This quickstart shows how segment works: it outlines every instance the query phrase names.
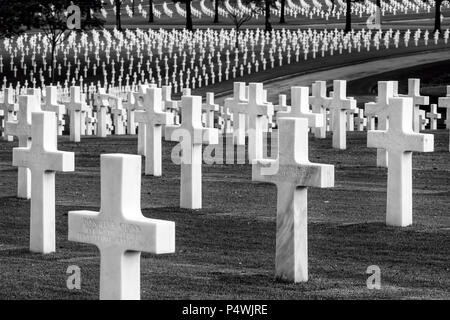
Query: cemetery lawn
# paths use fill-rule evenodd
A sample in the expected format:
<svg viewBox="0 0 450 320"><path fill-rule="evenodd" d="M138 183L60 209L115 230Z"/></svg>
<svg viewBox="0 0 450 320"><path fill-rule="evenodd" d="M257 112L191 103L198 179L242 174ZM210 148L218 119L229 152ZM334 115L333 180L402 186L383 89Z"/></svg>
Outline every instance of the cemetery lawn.
<svg viewBox="0 0 450 320"><path fill-rule="evenodd" d="M276 217L276 189L274 185L251 183L251 165L203 165L203 209L196 211L178 209L180 167L171 162L170 155L174 143L163 142L163 176L159 178L142 176L142 212L147 217L176 221L176 253L158 256L143 253L141 261L141 285L142 299L397 299L450 299L449 261L450 253L450 170L448 146L448 131L435 131L435 153L413 154L414 226L406 228L385 227L386 169L375 168L376 150L366 148L366 132L348 132L348 150L342 151L331 150L331 136L324 140L310 139L310 161L336 165L336 187L328 189L309 189L309 283L297 284L274 282L274 269ZM67 212L71 210L98 210L100 204L99 155L105 153L136 153L136 136L97 138L83 138L80 144L73 143L65 136L59 139L59 150L76 152L76 173L57 173L56 193L57 253L44 256L28 252L29 222L29 201L16 199L16 168L11 167L12 155L11 148L17 146L17 142L0 142L0 295L0 299L97 299L99 290L99 252L94 246L67 241ZM365 269L373 264L381 268L381 290L367 290ZM81 267L81 290L68 290L66 286L66 270L71 264Z"/></svg>

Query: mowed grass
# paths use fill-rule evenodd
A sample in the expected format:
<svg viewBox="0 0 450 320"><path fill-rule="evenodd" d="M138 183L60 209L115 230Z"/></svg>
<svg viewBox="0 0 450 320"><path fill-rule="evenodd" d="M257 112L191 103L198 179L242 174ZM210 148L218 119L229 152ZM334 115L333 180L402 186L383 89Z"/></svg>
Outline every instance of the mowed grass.
<svg viewBox="0 0 450 320"><path fill-rule="evenodd" d="M366 148L366 132L348 132L348 148L345 152L331 149L331 137L321 141L310 136L310 161L335 165L335 188L321 189L310 188L308 196L309 282L300 284L281 283L274 280L276 216L276 188L272 185L251 182L251 165L203 165L203 209L196 211L179 209L179 184L180 168L169 159L174 143L163 142L163 177L142 176L142 212L147 217L176 221L176 253L159 256L143 253L141 260L141 290L143 299L347 299L450 298L449 262L450 250L450 171L448 145L448 131L435 131L435 153L415 153L413 157L413 174L414 226L405 228L385 227L385 212L387 169L375 168L376 150ZM56 193L57 253L47 255L28 253L29 229L29 201L16 199L16 169L11 166L12 155L11 150L18 143L0 141L0 299L97 299L99 290L99 253L95 246L67 241L67 212L73 210L98 210L100 205L100 153L136 153L136 136L85 138L78 144L70 142L65 136L59 139L59 149L76 152L76 172L57 174ZM366 286L366 268L374 264L381 268L381 290L369 290ZM70 290L66 288L67 267L74 264L81 268L81 290Z"/></svg>

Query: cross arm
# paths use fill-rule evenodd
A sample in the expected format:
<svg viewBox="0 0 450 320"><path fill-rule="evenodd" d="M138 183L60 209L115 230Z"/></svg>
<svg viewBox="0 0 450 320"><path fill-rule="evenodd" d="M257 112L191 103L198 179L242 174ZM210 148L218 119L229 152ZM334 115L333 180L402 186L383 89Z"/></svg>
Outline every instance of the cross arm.
<svg viewBox="0 0 450 320"><path fill-rule="evenodd" d="M170 221L146 218L142 215L132 220L130 219L119 220L109 219L106 214L90 211L71 211L69 214L69 232L68 239L71 241L93 244L100 248L115 246L123 249L123 251L140 251L158 254L172 253L175 252L175 223Z"/></svg>
<svg viewBox="0 0 450 320"><path fill-rule="evenodd" d="M5 125L5 133L9 135L17 136L19 135L18 128L19 127L17 122L6 122ZM31 130L28 130L28 137L31 133Z"/></svg>
<svg viewBox="0 0 450 320"><path fill-rule="evenodd" d="M173 114L169 112L157 112L156 114L155 112L155 117L152 119L149 115L149 113L147 113L147 117L149 117L148 122L152 122L156 125L174 125Z"/></svg>
<svg viewBox="0 0 450 320"><path fill-rule="evenodd" d="M272 160L256 160L252 166L252 181L268 182L276 184L281 183L290 183L297 186L312 187L326 188L334 186L334 166L332 165L310 163L291 165L284 165L280 166L278 161Z"/></svg>
<svg viewBox="0 0 450 320"><path fill-rule="evenodd" d="M176 125L169 125L165 127L165 140L168 141L172 141L177 142L182 141L179 139L183 136L183 132L186 131L180 127L182 126Z"/></svg>
<svg viewBox="0 0 450 320"><path fill-rule="evenodd" d="M146 115L146 111L140 110L136 110L135 113L135 122L140 123L145 123L147 122Z"/></svg>
<svg viewBox="0 0 450 320"><path fill-rule="evenodd" d="M450 110L450 97L439 97L438 102L438 106L441 108L449 108Z"/></svg>
<svg viewBox="0 0 450 320"><path fill-rule="evenodd" d="M204 128L202 129L203 133L203 138L202 140L203 144L210 144L215 145L219 144L219 138L218 129L214 128Z"/></svg>
<svg viewBox="0 0 450 320"><path fill-rule="evenodd" d="M434 135L430 134L410 133L404 133L395 137L394 137L387 131L371 130L373 131L368 131L367 138L367 146L370 148L376 148L389 150L393 150L403 152L409 151L422 152L434 152Z"/></svg>
<svg viewBox="0 0 450 320"><path fill-rule="evenodd" d="M22 167L29 167L30 159L30 148L20 147L18 148L13 148L13 159L12 164L13 166Z"/></svg>
<svg viewBox="0 0 450 320"><path fill-rule="evenodd" d="M45 171L53 171L70 172L75 170L75 166L74 153L72 152L59 151L51 151L44 154L41 161L47 166Z"/></svg>
<svg viewBox="0 0 450 320"><path fill-rule="evenodd" d="M274 108L272 103L270 103L266 104L256 105L256 113L260 115L273 115L274 113Z"/></svg>
<svg viewBox="0 0 450 320"><path fill-rule="evenodd" d="M98 243L94 237L97 237L89 232L95 224L95 220L98 216L98 212L84 210L82 211L68 211L68 240L72 241L97 245Z"/></svg>

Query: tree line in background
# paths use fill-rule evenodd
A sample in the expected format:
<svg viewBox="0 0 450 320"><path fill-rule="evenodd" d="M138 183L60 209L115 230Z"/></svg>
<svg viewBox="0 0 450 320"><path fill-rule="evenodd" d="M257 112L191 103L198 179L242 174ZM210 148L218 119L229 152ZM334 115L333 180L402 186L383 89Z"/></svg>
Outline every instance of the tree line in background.
<svg viewBox="0 0 450 320"><path fill-rule="evenodd" d="M230 12L226 6L225 9L228 13L237 30L246 22L250 20L255 15L263 14L265 18L265 31L272 31L271 16L271 8L277 8L276 5L277 0L241 0L240 2L251 10L247 13L242 13ZM186 29L193 30L191 7L192 0L171 0L175 3L179 2L185 5L186 15ZM352 18L351 11L352 3L363 2L366 0L345 0L347 5L346 12L346 16L345 31L349 33L352 29ZM435 0L435 22L434 31L441 31L441 7L444 2L449 2L450 0ZM122 30L121 21L121 11L124 0L114 0L114 4L116 8L116 25L119 30ZM219 23L219 5L223 4L226 0L211 0L214 4L214 14L213 23ZM280 18L279 23L282 24L286 23L285 14L286 0L279 0L280 4ZM148 0L149 5L148 22L151 23L154 21L153 6L153 0ZM228 0L229 4L234 8L238 7L238 0ZM375 0L378 9L381 13L381 0ZM135 0L132 0L132 12L135 13ZM335 0L331 0L334 7L335 3ZM422 0L425 2L430 2L430 0Z"/></svg>
<svg viewBox="0 0 450 320"><path fill-rule="evenodd" d="M83 29L99 27L106 22L98 17L104 3L100 0L0 0L0 37L14 35L33 28L45 30L43 32L58 33L52 38L58 39L58 34L66 32L64 19L65 9L72 4L79 6L81 10ZM271 14L271 9L276 7L276 0L241 0L240 2L249 8L248 12L229 11L227 6L223 6L237 31L255 15L265 15L265 31L272 31ZM122 30L122 11L125 0L114 0L116 26L118 30ZM191 6L192 0L171 0L184 4L186 12L186 29L193 30ZM450 0L435 0L435 22L434 31L441 31L441 8L443 3ZM352 29L352 20L351 9L352 3L362 2L365 0L345 0L347 5L345 31L349 33ZM224 0L211 0L214 4L214 14L213 23L219 23L219 5L224 4ZM285 14L286 0L280 0L280 24L286 23ZM148 0L148 23L154 23L153 0ZM229 4L234 8L238 8L238 0L229 0ZM136 0L131 0L132 13L135 11ZM376 0L377 6L381 12L381 0ZM334 6L336 0L331 0ZM422 0L429 3L429 0Z"/></svg>

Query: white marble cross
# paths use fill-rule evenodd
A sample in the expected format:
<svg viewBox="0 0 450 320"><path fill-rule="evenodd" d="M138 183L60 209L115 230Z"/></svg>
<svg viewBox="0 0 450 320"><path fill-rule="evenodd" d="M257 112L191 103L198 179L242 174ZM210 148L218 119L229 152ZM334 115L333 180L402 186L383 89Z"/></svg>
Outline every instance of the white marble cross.
<svg viewBox="0 0 450 320"><path fill-rule="evenodd" d="M344 150L346 149L346 115L345 111L350 110L356 110L356 101L352 98L347 98L346 93L346 85L347 85L345 80L334 80L333 85L333 95L332 99L329 104L328 108L332 114L332 129L333 133L332 142L333 148Z"/></svg>
<svg viewBox="0 0 450 320"><path fill-rule="evenodd" d="M117 135L124 135L125 133L125 128L124 124L126 115L126 112L123 107L122 102L122 98L120 97L115 97L112 99L113 103L113 104L111 108L111 113L113 116L114 134Z"/></svg>
<svg viewBox="0 0 450 320"><path fill-rule="evenodd" d="M164 110L172 113L174 118L174 124L179 124L179 101L176 101L172 100L171 91L172 86L162 86L162 90L163 110Z"/></svg>
<svg viewBox="0 0 450 320"><path fill-rule="evenodd" d="M202 144L218 144L218 130L211 128L203 128L201 121L201 96L182 96L182 104L181 108L182 116L182 123L178 126L165 126L165 140L180 142L181 152L180 205L181 208L194 209L201 209L202 205Z"/></svg>
<svg viewBox="0 0 450 320"><path fill-rule="evenodd" d="M395 96L395 90L393 81L378 81L378 91L377 102L371 102L365 104L365 113L367 117L378 118L378 130L387 130L388 128L389 100ZM388 155L385 149L378 149L377 154L376 165L379 167L387 167L388 163Z"/></svg>
<svg viewBox="0 0 450 320"><path fill-rule="evenodd" d="M281 111L277 113L277 121L280 119L289 117L296 118L306 118L308 121L308 127L312 128L323 127L324 125L324 119L322 114L312 113L309 107L309 87L291 87L291 105L289 111Z"/></svg>
<svg viewBox="0 0 450 320"><path fill-rule="evenodd" d="M8 141L13 141L13 136L11 135L7 135L6 132L6 123L9 122L14 121L14 113L18 111L18 105L15 101L14 96L14 90L10 88L5 88L4 90L3 101L0 105L0 111L2 111L3 119L3 124L0 124L0 126L3 126L4 130L2 133L3 138Z"/></svg>
<svg viewBox="0 0 450 320"><path fill-rule="evenodd" d="M40 106L37 95L25 95L23 96L19 96L18 100L19 110L17 116L17 121L13 122L7 122L5 129L7 134L19 137L18 138L18 146L24 148L29 147L31 143L32 119L31 114L34 112L40 111ZM31 176L29 168L18 167L18 177L17 196L18 198L29 199L31 196Z"/></svg>
<svg viewBox="0 0 450 320"><path fill-rule="evenodd" d="M146 154L146 127L145 123L140 123L135 119L138 124L138 154L141 155L145 156ZM144 96L148 88L154 88L158 87L154 84L149 84L151 85L140 85L138 91L133 93L134 95L136 106L136 110L143 110L144 108L143 106Z"/></svg>
<svg viewBox="0 0 450 320"><path fill-rule="evenodd" d="M264 119L274 114L272 103L265 102L265 95L262 83L250 83L248 87L248 101L238 102L239 107L245 108L248 119L248 158L250 163L254 160L263 158L263 136L264 124L268 122Z"/></svg>
<svg viewBox="0 0 450 320"><path fill-rule="evenodd" d="M308 280L307 209L307 187L316 187L325 188L334 186L334 165L328 165L311 163L308 159L308 120L299 118L281 118L279 122L279 154L277 160L256 160L252 165L252 181L274 183L277 187L277 222L276 245L276 277L280 279L295 282L304 282Z"/></svg>
<svg viewBox="0 0 450 320"><path fill-rule="evenodd" d="M158 254L173 253L175 249L175 222L147 218L142 215L141 208L141 157L136 155L114 154L102 154L101 159L101 203L100 212L86 211L69 211L68 236L69 241L93 244L99 248L101 257L100 266L100 299L104 300L133 299L140 299L140 256L142 251Z"/></svg>
<svg viewBox="0 0 450 320"><path fill-rule="evenodd" d="M214 120L215 112L219 112L219 105L214 103L214 94L213 92L209 92L207 93L206 94L206 100L204 104L202 104L202 109L206 114L206 127L209 128L214 128Z"/></svg>
<svg viewBox="0 0 450 320"><path fill-rule="evenodd" d="M446 129L450 129L450 86L447 86L447 96L445 97L439 97L438 102L438 106L441 108L446 108L446 118L445 122L446 126ZM449 151L450 149L450 138L449 140Z"/></svg>
<svg viewBox="0 0 450 320"><path fill-rule="evenodd" d="M70 141L76 142L80 142L81 131L82 131L81 113L86 111L86 103L84 100L84 96L80 92L80 87L72 86L70 89L70 102L65 106L70 112Z"/></svg>
<svg viewBox="0 0 450 320"><path fill-rule="evenodd" d="M420 105L429 105L429 96L420 96L420 79L408 79L408 95L400 95L400 97L409 97L413 99L413 107L414 105L413 114L413 128L414 132L420 132L421 126L419 116Z"/></svg>
<svg viewBox="0 0 450 320"><path fill-rule="evenodd" d="M107 116L109 105L109 96L104 88L99 88L99 92L94 96L96 96L97 116L97 136L102 138L107 136L108 134L108 123Z"/></svg>
<svg viewBox="0 0 450 320"><path fill-rule="evenodd" d="M24 168L29 168L31 172L31 200L30 215L31 219L30 224L30 251L41 253L50 253L55 252L55 171L74 171L74 152L65 152L57 150L57 138L56 115L52 112L42 111L32 113L32 138L31 147L21 147L13 149L13 165Z"/></svg>
<svg viewBox="0 0 450 320"><path fill-rule="evenodd" d="M85 133L86 135L91 136L96 133L96 128L97 120L91 107L86 113L85 122L85 126L86 128Z"/></svg>
<svg viewBox="0 0 450 320"><path fill-rule="evenodd" d="M364 109L358 109L357 114L357 115L354 120L355 122L357 132L358 131L363 131L367 124L367 120L364 116Z"/></svg>
<svg viewBox="0 0 450 320"><path fill-rule="evenodd" d="M131 135L135 135L136 133L136 128L135 115L136 105L135 98L133 92L129 91L131 92L127 92L127 100L123 103L125 110L126 108L127 116L127 134Z"/></svg>
<svg viewBox="0 0 450 320"><path fill-rule="evenodd" d="M246 115L247 109L245 105L239 104L242 102L249 102L246 98L246 87L245 82L234 82L233 87L233 98L227 98L224 100L225 118L227 115L227 110L231 111L233 118L233 143L237 145L245 145L246 131L245 133L246 123Z"/></svg>
<svg viewBox="0 0 450 320"><path fill-rule="evenodd" d="M276 113L282 111L287 112L285 111L289 111L289 106L287 106L287 96L284 94L280 94L279 97L278 101L278 105L274 105L274 112Z"/></svg>
<svg viewBox="0 0 450 320"><path fill-rule="evenodd" d="M428 117L430 121L430 129L433 130L437 130L437 120L440 119L441 119L441 114L437 112L437 105L435 104L431 104L430 107L430 112L428 112L426 113L426 117Z"/></svg>
<svg viewBox="0 0 450 320"><path fill-rule="evenodd" d="M388 115L389 119L389 126L388 130L373 130L368 132L367 141L367 146L387 150L389 156L388 167L388 176L386 218L386 224L392 226L399 226L404 227L412 224L412 152L432 152L434 148L434 136L430 134L425 134L415 133L412 129L413 105L413 98L390 98Z"/></svg>
<svg viewBox="0 0 450 320"><path fill-rule="evenodd" d="M323 126L313 130L315 138L325 139L326 137L327 125L326 121L327 117L327 110L332 100L332 98L327 97L327 86L325 81L317 81L312 84L312 96L309 97L309 103L311 104L313 113L322 114L324 121Z"/></svg>
<svg viewBox="0 0 450 320"><path fill-rule="evenodd" d="M441 108L446 108L446 122L445 120L446 128L449 129L450 129L450 84L447 88L446 96L444 97L439 97L438 102L438 106Z"/></svg>
<svg viewBox="0 0 450 320"><path fill-rule="evenodd" d="M46 89L46 99L44 104L42 104L42 110L45 111L53 112L56 114L56 118L58 135L62 135L63 131L64 123L63 117L66 111L64 110L66 109L64 105L60 104L58 104L57 99L57 87L55 86L47 86Z"/></svg>
<svg viewBox="0 0 450 320"><path fill-rule="evenodd" d="M162 157L161 141L162 135L162 125L173 125L173 118L171 112L162 112L162 96L160 88L148 88L143 96L143 102L142 106L143 110L135 110L135 120L146 127L146 136L145 143L146 141L145 172L146 175L161 176L162 172L162 163L161 165Z"/></svg>

